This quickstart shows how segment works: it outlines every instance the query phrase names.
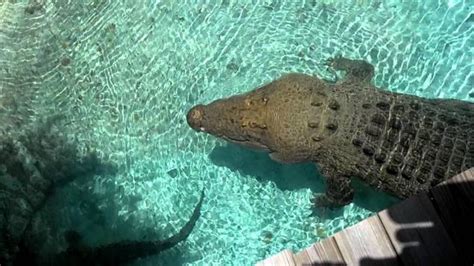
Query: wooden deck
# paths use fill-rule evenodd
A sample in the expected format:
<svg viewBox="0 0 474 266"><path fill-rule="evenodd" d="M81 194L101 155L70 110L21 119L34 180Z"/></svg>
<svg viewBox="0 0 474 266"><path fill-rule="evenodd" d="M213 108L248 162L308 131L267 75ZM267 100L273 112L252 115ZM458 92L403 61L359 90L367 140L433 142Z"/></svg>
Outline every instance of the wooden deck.
<svg viewBox="0 0 474 266"><path fill-rule="evenodd" d="M332 236L319 242L296 254L288 249L256 264L260 266L275 265L428 265L474 265L474 168L471 169L450 179L434 188L428 193L412 197Z"/></svg>

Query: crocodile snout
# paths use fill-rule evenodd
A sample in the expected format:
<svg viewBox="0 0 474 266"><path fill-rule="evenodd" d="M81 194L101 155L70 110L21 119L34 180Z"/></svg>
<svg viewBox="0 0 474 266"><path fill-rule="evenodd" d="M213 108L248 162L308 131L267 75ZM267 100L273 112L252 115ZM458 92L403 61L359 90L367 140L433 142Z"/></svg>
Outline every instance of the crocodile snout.
<svg viewBox="0 0 474 266"><path fill-rule="evenodd" d="M205 113L204 109L204 105L198 105L189 110L189 111L187 115L187 122L191 128L192 128L197 131L205 131L203 124Z"/></svg>

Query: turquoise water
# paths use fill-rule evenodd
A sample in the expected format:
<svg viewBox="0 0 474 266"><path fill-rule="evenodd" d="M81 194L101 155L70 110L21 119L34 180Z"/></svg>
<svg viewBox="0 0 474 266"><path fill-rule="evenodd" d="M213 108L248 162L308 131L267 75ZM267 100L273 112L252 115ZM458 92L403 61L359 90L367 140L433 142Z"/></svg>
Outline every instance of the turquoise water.
<svg viewBox="0 0 474 266"><path fill-rule="evenodd" d="M279 165L263 154L250 152L209 136L192 131L185 122L185 114L192 105L250 90L287 72L302 72L332 79L324 64L325 59L338 54L371 62L376 68L375 84L385 89L428 97L451 98L474 101L474 73L472 60L474 53L474 22L473 7L467 0L389 1L231 1L174 1L170 0L114 1L10 1L0 0L0 116L3 129L12 124L33 125L38 118L58 113L66 114L63 132L79 143L83 152L94 148L102 158L118 165L120 171L114 176L97 176L92 180L78 181L59 191L41 214L52 223L45 246L52 250L61 242L63 229L73 228L81 232L90 244L105 243L121 239L163 238L177 232L191 214L202 188L207 191L202 215L188 240L172 250L157 256L137 261L136 265L155 265L159 263L171 265L250 265L283 249L299 250L368 216L375 211L390 205L395 200L362 189L355 202L335 212L309 217L312 192L324 192L324 184L313 165Z"/></svg>

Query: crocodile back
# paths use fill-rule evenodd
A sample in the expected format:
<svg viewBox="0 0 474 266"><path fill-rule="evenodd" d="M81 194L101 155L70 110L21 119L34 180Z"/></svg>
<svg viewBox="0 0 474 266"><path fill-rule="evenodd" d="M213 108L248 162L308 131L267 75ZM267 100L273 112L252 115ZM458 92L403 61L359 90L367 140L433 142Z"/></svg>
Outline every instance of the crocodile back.
<svg viewBox="0 0 474 266"><path fill-rule="evenodd" d="M429 99L377 90L372 90L369 97L366 93L354 103L353 109L360 110L354 114L349 122L351 146L355 148L358 160L353 170L355 175L371 185L402 198L427 190L431 187L462 171L474 166L474 104L468 102L453 100Z"/></svg>

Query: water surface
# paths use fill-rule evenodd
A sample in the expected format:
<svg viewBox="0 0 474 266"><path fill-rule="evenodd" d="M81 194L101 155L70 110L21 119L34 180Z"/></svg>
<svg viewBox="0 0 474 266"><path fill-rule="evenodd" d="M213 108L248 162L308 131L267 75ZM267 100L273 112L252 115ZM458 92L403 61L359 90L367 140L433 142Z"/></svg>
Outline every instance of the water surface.
<svg viewBox="0 0 474 266"><path fill-rule="evenodd" d="M207 191L201 218L189 239L177 248L158 256L138 261L137 265L175 264L200 265L249 265L285 248L297 250L363 219L394 201L363 190L353 203L336 212L309 217L312 192L323 192L324 183L311 164L288 166L272 162L266 155L245 150L209 136L192 131L185 122L185 113L193 105L253 89L288 72L302 72L333 80L323 61L338 54L368 60L376 69L375 84L387 90L435 98L456 98L473 102L474 21L472 7L467 0L387 1L243 1L192 1L140 0L41 1L32 6L33 1L4 1L0 2L0 117L3 129L15 123L32 124L39 118L58 113L65 114L64 132L78 141L83 151L94 149L104 158L119 165L119 171L115 177L96 176L93 180L72 184L58 193L48 209L57 214L51 239L61 239L63 229L73 228L83 233L89 243L105 243L120 239L163 238L176 232L190 216L202 188Z"/></svg>

